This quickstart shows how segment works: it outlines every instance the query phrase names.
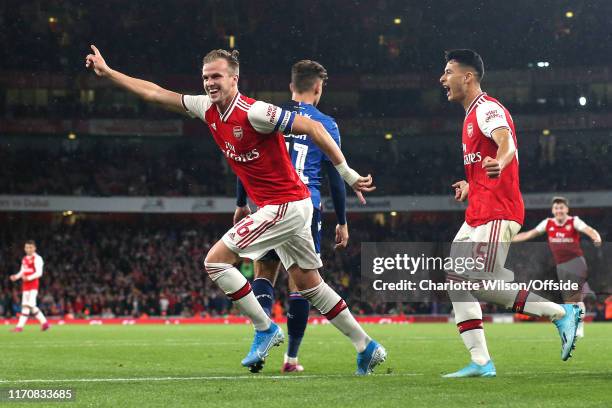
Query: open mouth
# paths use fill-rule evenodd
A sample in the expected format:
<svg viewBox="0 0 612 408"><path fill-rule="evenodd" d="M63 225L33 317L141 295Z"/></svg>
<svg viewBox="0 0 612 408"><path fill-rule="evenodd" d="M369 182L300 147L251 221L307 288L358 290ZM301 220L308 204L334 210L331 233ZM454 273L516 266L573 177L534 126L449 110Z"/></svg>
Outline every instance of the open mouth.
<svg viewBox="0 0 612 408"><path fill-rule="evenodd" d="M220 92L219 88L208 88L208 92L210 97L218 96Z"/></svg>
<svg viewBox="0 0 612 408"><path fill-rule="evenodd" d="M443 89L445 90L447 98L450 97L451 92L450 87L449 87L445 85L443 85Z"/></svg>

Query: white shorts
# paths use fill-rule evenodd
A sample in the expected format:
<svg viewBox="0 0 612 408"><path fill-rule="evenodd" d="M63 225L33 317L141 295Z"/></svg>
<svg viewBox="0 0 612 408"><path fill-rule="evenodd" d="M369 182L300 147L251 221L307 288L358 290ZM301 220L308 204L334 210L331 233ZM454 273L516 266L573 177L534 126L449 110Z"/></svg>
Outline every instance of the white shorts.
<svg viewBox="0 0 612 408"><path fill-rule="evenodd" d="M30 290L26 291L22 291L22 306L27 306L32 308L36 307L37 303L37 298L38 290Z"/></svg>
<svg viewBox="0 0 612 408"><path fill-rule="evenodd" d="M448 278L452 280L454 278L474 280L502 280L510 282L514 280L514 273L504 267L512 239L520 230L521 225L514 221L504 220L495 220L482 225L473 227L464 222L454 239L451 248L451 258L456 259L462 257L475 259L480 258L479 266L471 269L448 271Z"/></svg>
<svg viewBox="0 0 612 408"><path fill-rule="evenodd" d="M287 269L296 264L303 269L319 269L322 265L321 260L315 249L311 231L311 223L313 212L312 202L310 198L278 205L266 205L251 215L246 217L230 229L222 238L223 242L234 252L242 257L257 260L264 256L270 249L275 249L283 265Z"/></svg>

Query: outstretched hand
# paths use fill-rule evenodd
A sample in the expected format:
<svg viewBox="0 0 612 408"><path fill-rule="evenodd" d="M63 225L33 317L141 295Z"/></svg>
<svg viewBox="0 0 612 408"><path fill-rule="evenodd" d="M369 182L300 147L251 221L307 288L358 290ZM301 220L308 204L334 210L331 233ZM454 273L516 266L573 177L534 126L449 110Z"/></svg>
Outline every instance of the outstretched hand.
<svg viewBox="0 0 612 408"><path fill-rule="evenodd" d="M95 73L99 76L103 77L108 75L111 71L111 70L106 63L100 52L95 45L92 44L91 47L93 54L88 54L85 58L85 64L86 68L92 68Z"/></svg>

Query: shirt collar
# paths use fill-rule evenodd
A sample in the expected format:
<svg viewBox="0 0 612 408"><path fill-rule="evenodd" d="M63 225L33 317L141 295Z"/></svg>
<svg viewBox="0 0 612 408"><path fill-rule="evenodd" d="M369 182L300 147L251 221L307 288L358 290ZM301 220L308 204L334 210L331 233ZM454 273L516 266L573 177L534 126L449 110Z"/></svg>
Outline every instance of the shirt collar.
<svg viewBox="0 0 612 408"><path fill-rule="evenodd" d="M225 123L233 111L237 103L241 96L240 92L237 92L230 104L224 113L218 112L221 116L221 120Z"/></svg>
<svg viewBox="0 0 612 408"><path fill-rule="evenodd" d="M466 111L466 116L470 114L473 109L481 99L486 94L485 92L481 92L478 96L476 96L474 100L471 103Z"/></svg>

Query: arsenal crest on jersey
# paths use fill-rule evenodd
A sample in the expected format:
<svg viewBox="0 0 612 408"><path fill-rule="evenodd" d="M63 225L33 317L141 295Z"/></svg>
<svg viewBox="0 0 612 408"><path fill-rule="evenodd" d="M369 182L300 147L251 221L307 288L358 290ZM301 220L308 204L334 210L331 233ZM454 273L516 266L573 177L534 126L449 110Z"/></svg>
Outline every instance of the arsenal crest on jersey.
<svg viewBox="0 0 612 408"><path fill-rule="evenodd" d="M468 123L467 128L468 137L470 137L470 139L473 135L473 125L472 123Z"/></svg>
<svg viewBox="0 0 612 408"><path fill-rule="evenodd" d="M240 140L243 136L243 130L240 126L237 126L233 127L233 134L236 139Z"/></svg>

